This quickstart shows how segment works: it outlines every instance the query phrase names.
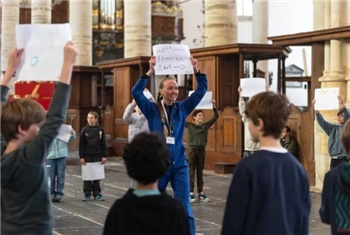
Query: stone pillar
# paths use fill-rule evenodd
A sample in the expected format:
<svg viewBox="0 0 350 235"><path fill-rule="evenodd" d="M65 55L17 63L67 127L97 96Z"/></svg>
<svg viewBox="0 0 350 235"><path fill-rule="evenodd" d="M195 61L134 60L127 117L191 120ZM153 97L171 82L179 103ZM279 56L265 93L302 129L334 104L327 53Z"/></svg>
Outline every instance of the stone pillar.
<svg viewBox="0 0 350 235"><path fill-rule="evenodd" d="M205 47L224 45L232 44L237 42L237 19L236 0L205 0Z"/></svg>
<svg viewBox="0 0 350 235"><path fill-rule="evenodd" d="M8 57L11 50L13 48L16 46L16 42L14 37L15 33L15 27L19 22L19 1L9 0L2 0L2 9L1 26L2 30L1 35L1 71L5 71L7 67L8 63Z"/></svg>
<svg viewBox="0 0 350 235"><path fill-rule="evenodd" d="M51 19L52 1L50 0L31 0L31 23L34 24L51 24Z"/></svg>
<svg viewBox="0 0 350 235"><path fill-rule="evenodd" d="M70 0L69 5L69 20L71 27L72 39L74 43L79 51L79 55L77 59L76 65L81 65L88 66L92 65L92 0Z"/></svg>
<svg viewBox="0 0 350 235"><path fill-rule="evenodd" d="M259 43L267 44L268 42L267 38L268 36L268 1L255 1L257 0L253 1L253 18L252 16L253 22L253 43ZM256 68L264 72L265 72L265 78L268 84L269 81L269 77L268 62L269 61L265 60L263 61L259 61Z"/></svg>
<svg viewBox="0 0 350 235"><path fill-rule="evenodd" d="M138 56L150 56L151 54L152 37L151 24L151 8L151 0L124 0L124 57L127 58Z"/></svg>

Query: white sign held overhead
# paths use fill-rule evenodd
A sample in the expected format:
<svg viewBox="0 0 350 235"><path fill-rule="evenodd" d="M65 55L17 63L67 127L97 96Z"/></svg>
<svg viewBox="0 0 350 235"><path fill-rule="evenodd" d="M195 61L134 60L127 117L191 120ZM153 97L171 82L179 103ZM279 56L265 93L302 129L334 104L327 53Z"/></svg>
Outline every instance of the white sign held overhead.
<svg viewBox="0 0 350 235"><path fill-rule="evenodd" d="M204 96L200 102L196 107L195 109L213 109L212 96L212 92L210 91L208 91ZM193 92L195 91L189 91L189 97Z"/></svg>
<svg viewBox="0 0 350 235"><path fill-rule="evenodd" d="M16 79L19 81L29 81L33 80L38 81L58 81L62 68L64 57L64 48L66 44L71 38L71 30L69 24L20 24L16 26L16 44L18 49L24 49L21 64L16 73Z"/></svg>
<svg viewBox="0 0 350 235"><path fill-rule="evenodd" d="M58 132L57 138L67 143L68 143L72 135L71 133L72 129L72 126L70 125L62 124L60 128L59 133Z"/></svg>
<svg viewBox="0 0 350 235"><path fill-rule="evenodd" d="M267 91L266 90L266 82L265 78L241 78L240 81L240 85L242 89L241 96L244 97L251 97L259 93Z"/></svg>
<svg viewBox="0 0 350 235"><path fill-rule="evenodd" d="M314 98L316 102L315 101L315 105L314 109L317 110L338 110L339 108L339 102L338 98L339 94L339 88L317 88L319 89L315 89L315 96Z"/></svg>
<svg viewBox="0 0 350 235"><path fill-rule="evenodd" d="M188 45L172 44L160 44L153 46L153 54L156 58L155 75L162 75L185 74L194 74L193 66L190 60L190 53Z"/></svg>

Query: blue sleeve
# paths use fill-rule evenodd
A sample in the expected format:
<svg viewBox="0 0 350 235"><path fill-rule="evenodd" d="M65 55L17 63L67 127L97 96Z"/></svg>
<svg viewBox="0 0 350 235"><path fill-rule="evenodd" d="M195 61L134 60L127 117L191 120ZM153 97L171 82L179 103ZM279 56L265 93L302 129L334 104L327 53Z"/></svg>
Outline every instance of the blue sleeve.
<svg viewBox="0 0 350 235"><path fill-rule="evenodd" d="M238 164L235 171L229 190L227 198L226 206L224 215L221 235L241 234L245 234L245 223L247 219L247 212L249 205L250 198L251 194L250 189L250 178L248 170L244 167L240 167L241 164Z"/></svg>
<svg viewBox="0 0 350 235"><path fill-rule="evenodd" d="M132 93L133 97L135 100L141 111L146 117L150 117L150 113L152 112L152 103L154 102L149 101L145 95L143 93L148 81L148 78L146 77L141 77L136 83L132 89Z"/></svg>
<svg viewBox="0 0 350 235"><path fill-rule="evenodd" d="M197 87L195 91L195 92L192 93L190 97L186 98L185 100L180 102L180 106L187 116L193 111L202 99L204 96L207 90L207 79L205 74L204 74L198 73L200 74L195 74L197 82Z"/></svg>
<svg viewBox="0 0 350 235"><path fill-rule="evenodd" d="M325 176L324 181L322 192L322 196L321 209L320 207L319 212L322 222L323 222L327 224L330 224L330 204L329 206L330 200L331 186L329 180L329 174L328 172Z"/></svg>
<svg viewBox="0 0 350 235"><path fill-rule="evenodd" d="M316 119L321 128L325 131L325 133L329 136L331 132L337 125L327 122L320 113L316 113Z"/></svg>

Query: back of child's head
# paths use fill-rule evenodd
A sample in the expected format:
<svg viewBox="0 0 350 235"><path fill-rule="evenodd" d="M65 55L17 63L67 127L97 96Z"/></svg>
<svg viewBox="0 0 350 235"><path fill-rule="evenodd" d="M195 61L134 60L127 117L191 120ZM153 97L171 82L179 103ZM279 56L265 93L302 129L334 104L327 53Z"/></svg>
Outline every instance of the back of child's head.
<svg viewBox="0 0 350 235"><path fill-rule="evenodd" d="M281 132L285 126L291 111L290 104L286 96L269 91L258 94L252 97L247 104L246 111L247 117L251 120L254 125L258 125L260 119L264 122L263 136L271 136L277 139L280 137Z"/></svg>
<svg viewBox="0 0 350 235"><path fill-rule="evenodd" d="M127 172L130 177L141 183L146 185L152 183L156 182L161 176L165 174L170 164L170 153L168 147L165 142L164 138L156 134L152 133L140 133L133 138L132 142L126 145L124 149L123 156L124 161L126 166Z"/></svg>
<svg viewBox="0 0 350 235"><path fill-rule="evenodd" d="M40 104L33 100L29 99L15 99L8 102L2 107L1 112L1 132L6 142L9 142L10 140L17 139L19 134L18 129L20 128L23 130L28 130L31 125L36 124L42 123L45 119L46 113L44 109Z"/></svg>
<svg viewBox="0 0 350 235"><path fill-rule="evenodd" d="M341 136L341 140L343 145L343 147L349 159L350 155L350 120L348 120L344 125L342 128Z"/></svg>

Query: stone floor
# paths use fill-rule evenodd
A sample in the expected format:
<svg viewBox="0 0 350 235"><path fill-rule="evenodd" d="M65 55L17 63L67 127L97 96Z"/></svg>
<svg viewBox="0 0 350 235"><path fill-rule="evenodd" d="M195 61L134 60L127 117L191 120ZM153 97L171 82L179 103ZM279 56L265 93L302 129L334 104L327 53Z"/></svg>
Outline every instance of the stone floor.
<svg viewBox="0 0 350 235"><path fill-rule="evenodd" d="M102 234L104 222L109 209L113 202L124 195L130 185L131 181L127 176L121 158L116 157L110 158L105 167L105 172L106 178L101 181L102 192L106 199L104 202L97 201L82 202L81 199L83 195L82 190L81 168L78 164L79 160L76 152L71 152L67 162L65 191L65 195L62 202L53 204L55 221L54 232L57 235L61 234L72 235L91 235ZM200 234L209 235L216 235L220 234L223 214L227 194L227 190L231 181L232 175L221 175L206 171L204 175L205 185L205 192L212 201L207 203L199 202L192 203L192 207L196 224L196 232ZM316 192L312 192L312 209L310 217L310 235L329 235L330 231L329 226L322 223L319 218L318 211L320 204L320 194Z"/></svg>

